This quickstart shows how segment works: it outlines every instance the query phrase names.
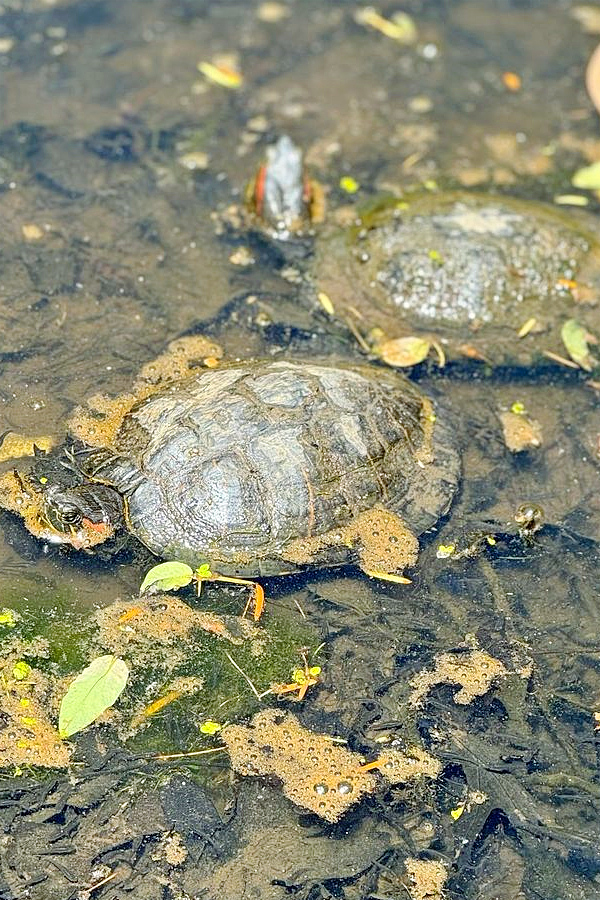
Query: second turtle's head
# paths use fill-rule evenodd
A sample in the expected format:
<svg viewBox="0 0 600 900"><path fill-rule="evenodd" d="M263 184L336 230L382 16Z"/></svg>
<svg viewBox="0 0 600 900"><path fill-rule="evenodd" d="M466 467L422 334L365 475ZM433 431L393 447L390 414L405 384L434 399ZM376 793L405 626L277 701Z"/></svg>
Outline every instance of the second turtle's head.
<svg viewBox="0 0 600 900"><path fill-rule="evenodd" d="M255 214L268 226L273 230L273 235L284 240L292 234L302 230L313 218L312 202L315 185L306 175L302 152L287 135L283 135L277 142L268 148L266 161L259 169L254 179L249 186L248 200Z"/></svg>

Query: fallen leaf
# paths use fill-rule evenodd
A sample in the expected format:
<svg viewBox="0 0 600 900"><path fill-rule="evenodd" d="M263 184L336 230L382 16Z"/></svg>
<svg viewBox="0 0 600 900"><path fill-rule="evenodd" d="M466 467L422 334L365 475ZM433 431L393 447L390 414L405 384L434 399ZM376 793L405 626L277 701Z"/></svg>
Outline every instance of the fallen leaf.
<svg viewBox="0 0 600 900"><path fill-rule="evenodd" d="M431 342L413 335L400 338L385 340L375 346L375 351L381 360L390 366L401 367L407 367L415 365L425 360L429 353L431 346Z"/></svg>
<svg viewBox="0 0 600 900"><path fill-rule="evenodd" d="M390 38L406 45L414 43L417 38L417 30L414 21L408 14L400 12L395 14L391 19L387 19L372 7L368 6L357 10L354 15L354 19L357 24L371 27Z"/></svg>
<svg viewBox="0 0 600 900"><path fill-rule="evenodd" d="M130 671L124 661L113 655L107 655L96 659L79 674L70 685L60 705L59 718L59 734L63 739L80 731L93 722L105 711L112 706L125 688Z"/></svg>
<svg viewBox="0 0 600 900"><path fill-rule="evenodd" d="M502 81L507 90L514 92L518 92L521 88L522 84L522 80L518 74L513 72L507 71L502 74Z"/></svg>
<svg viewBox="0 0 600 900"><path fill-rule="evenodd" d="M567 194L562 195L556 195L554 198L554 202L558 205L568 205L582 207L589 205L589 198L583 195Z"/></svg>
<svg viewBox="0 0 600 900"><path fill-rule="evenodd" d="M569 355L573 361L587 371L591 371L599 363L590 353L588 343L597 343L597 339L587 331L584 325L573 319L569 319L563 325L561 329L561 337Z"/></svg>
<svg viewBox="0 0 600 900"><path fill-rule="evenodd" d="M223 64L216 65L206 61L202 61L197 64L198 70L211 82L230 89L238 89L243 83L243 77L241 73Z"/></svg>
<svg viewBox="0 0 600 900"><path fill-rule="evenodd" d="M176 590L187 585L192 581L194 573L191 567L184 563L174 561L159 564L150 569L146 575L140 587L140 594L150 589L157 591L167 591Z"/></svg>
<svg viewBox="0 0 600 900"><path fill-rule="evenodd" d="M595 162L588 166L581 168L575 172L572 178L572 183L574 187L589 190L595 190L600 189L600 162ZM598 86L598 101L600 105L600 80ZM599 80L600 78L600 70L599 72Z"/></svg>

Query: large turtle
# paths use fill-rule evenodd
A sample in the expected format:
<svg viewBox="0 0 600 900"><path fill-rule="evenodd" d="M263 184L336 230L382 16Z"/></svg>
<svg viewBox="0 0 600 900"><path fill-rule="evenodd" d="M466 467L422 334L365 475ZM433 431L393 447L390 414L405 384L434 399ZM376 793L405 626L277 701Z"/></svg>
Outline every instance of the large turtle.
<svg viewBox="0 0 600 900"><path fill-rule="evenodd" d="M98 398L70 424L76 440L63 471L77 480L68 484L54 458L43 457L31 473L8 472L0 483L0 503L23 516L28 528L43 539L88 548L107 538L121 522L157 556L197 565L208 561L214 571L233 576L275 575L296 571L308 565L331 566L355 560L368 573L395 574L416 561L419 534L430 528L449 507L459 479L459 459L449 425L415 384L390 369L359 363L280 359L216 364L215 349L202 337L179 338L157 364L146 367L131 394L111 402ZM207 366L187 371L185 359L206 359ZM167 364L177 369L165 377Z"/></svg>

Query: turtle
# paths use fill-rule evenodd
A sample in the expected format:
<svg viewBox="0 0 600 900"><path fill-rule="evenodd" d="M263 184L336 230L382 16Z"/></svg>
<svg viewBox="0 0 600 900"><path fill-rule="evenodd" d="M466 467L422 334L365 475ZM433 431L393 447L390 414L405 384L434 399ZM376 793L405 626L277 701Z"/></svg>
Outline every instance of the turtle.
<svg viewBox="0 0 600 900"><path fill-rule="evenodd" d="M331 230L322 236L315 248L314 281L338 310L352 316L355 323L381 328L387 340L416 335L439 342L448 358L486 361L494 365L521 368L544 365L569 352L563 337L565 322L579 322L582 331L600 335L600 308L597 301L600 284L600 231L594 218L581 213L578 217L540 202L466 191L417 193L402 200L390 200L381 208L366 212L352 228Z"/></svg>
<svg viewBox="0 0 600 900"><path fill-rule="evenodd" d="M113 535L123 525L158 557L197 566L206 562L214 572L233 577L273 576L355 562L367 573L398 576L418 558L418 538L448 511L460 480L460 459L450 418L408 378L384 366L345 360L289 358L218 361L215 345L200 335L177 339L158 361L144 368L131 393L110 401L98 396L73 416L66 448L40 455L28 473L14 470L0 478L0 504L21 514L30 531L47 542L62 543L89 550ZM188 368L191 359L202 364Z"/></svg>
<svg viewBox="0 0 600 900"><path fill-rule="evenodd" d="M465 190L414 190L405 196L379 196L356 208L348 226L349 209L342 209L320 228L315 228L314 208L309 202L311 181L303 165L300 151L285 135L272 147L247 193L248 203L266 231L290 242L313 240L303 274L303 298L318 312L349 326L366 352L393 365L410 365L412 355L430 345L437 349L440 361L486 362L495 367L556 367L570 351L565 325L582 341L600 338L600 231L596 218L584 212L570 213L542 202ZM590 371L599 363L583 349L570 364ZM286 227L291 219L304 225L294 230Z"/></svg>

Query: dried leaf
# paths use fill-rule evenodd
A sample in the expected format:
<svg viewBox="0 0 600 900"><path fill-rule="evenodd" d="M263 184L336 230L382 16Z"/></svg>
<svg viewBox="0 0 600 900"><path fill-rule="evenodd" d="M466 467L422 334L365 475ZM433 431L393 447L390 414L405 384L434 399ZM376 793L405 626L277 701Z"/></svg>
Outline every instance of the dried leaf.
<svg viewBox="0 0 600 900"><path fill-rule="evenodd" d="M108 655L96 659L80 673L70 685L60 705L59 720L59 735L65 738L80 731L93 722L106 710L112 706L125 688L130 671L124 661L112 655Z"/></svg>
<svg viewBox="0 0 600 900"><path fill-rule="evenodd" d="M140 594L150 589L157 591L167 591L176 590L187 585L192 581L194 574L192 568L186 564L174 561L159 564L150 569L143 581L140 588Z"/></svg>
<svg viewBox="0 0 600 900"><path fill-rule="evenodd" d="M561 331L561 337L568 353L572 360L587 371L591 371L597 365L598 361L590 354L588 343L590 342L597 343L597 341L587 330L584 325L573 319L569 319L563 325Z"/></svg>
<svg viewBox="0 0 600 900"><path fill-rule="evenodd" d="M415 365L425 360L429 353L431 345L430 341L414 336L408 336L400 338L387 340L376 345L375 351L382 361L391 366L400 367L407 367Z"/></svg>

